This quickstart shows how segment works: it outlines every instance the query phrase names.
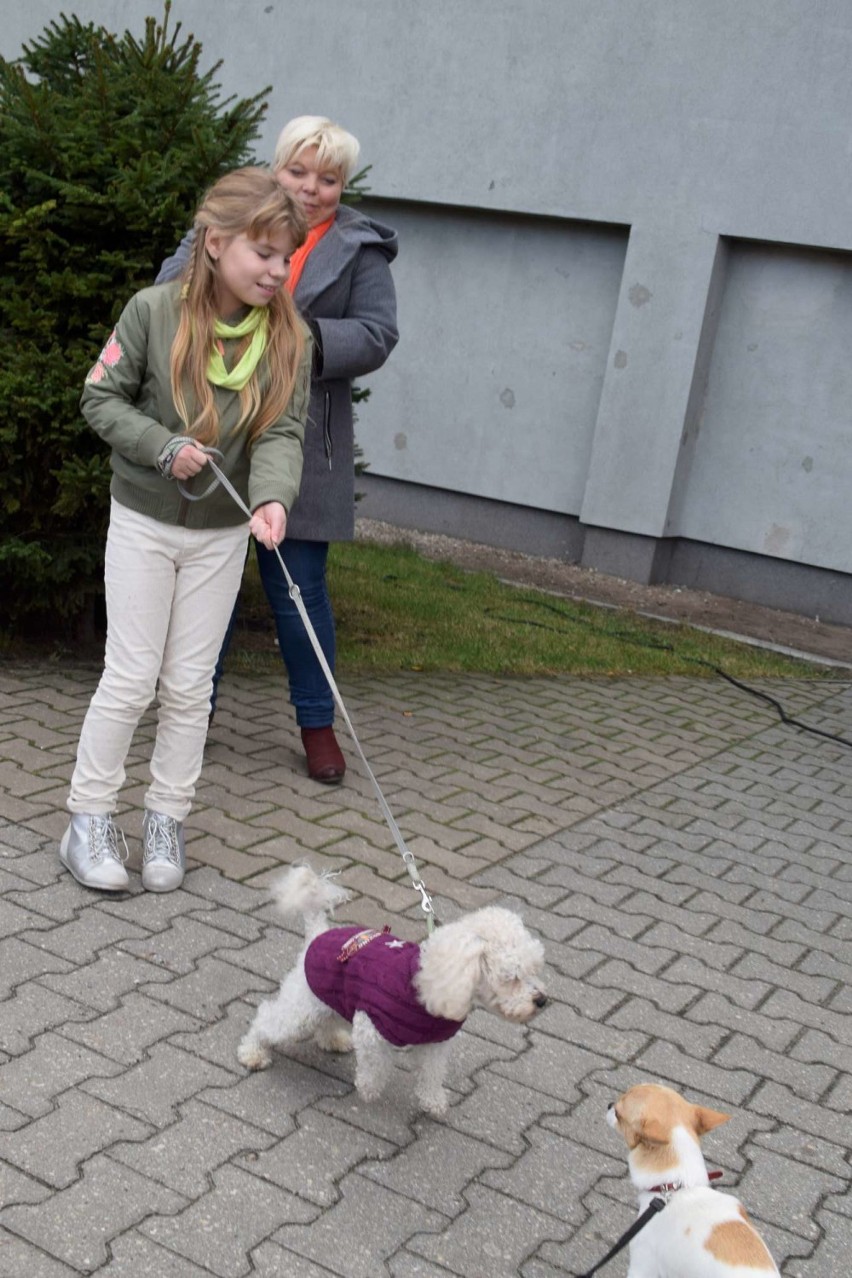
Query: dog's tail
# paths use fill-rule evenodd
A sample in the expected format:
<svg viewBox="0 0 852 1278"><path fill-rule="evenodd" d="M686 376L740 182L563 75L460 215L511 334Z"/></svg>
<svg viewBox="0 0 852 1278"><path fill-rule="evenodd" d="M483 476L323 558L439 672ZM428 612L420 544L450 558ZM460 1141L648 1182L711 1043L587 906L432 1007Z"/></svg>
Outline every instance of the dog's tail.
<svg viewBox="0 0 852 1278"><path fill-rule="evenodd" d="M352 896L346 889L336 883L329 872L318 876L308 865L298 865L292 867L277 879L273 888L274 901L284 917L302 917L305 925L305 933L308 941L329 927L329 916L336 906L349 900Z"/></svg>

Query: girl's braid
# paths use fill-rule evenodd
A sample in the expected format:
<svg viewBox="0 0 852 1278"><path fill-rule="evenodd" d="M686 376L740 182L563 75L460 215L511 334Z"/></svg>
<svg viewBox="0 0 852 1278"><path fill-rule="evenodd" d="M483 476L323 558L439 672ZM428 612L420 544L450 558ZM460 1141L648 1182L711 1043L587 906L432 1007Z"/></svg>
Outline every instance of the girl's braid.
<svg viewBox="0 0 852 1278"><path fill-rule="evenodd" d="M185 267L181 292L181 298L186 299L189 294L195 270L195 264L198 241L201 237L196 232L196 239L193 245L193 251L189 256L188 265Z"/></svg>

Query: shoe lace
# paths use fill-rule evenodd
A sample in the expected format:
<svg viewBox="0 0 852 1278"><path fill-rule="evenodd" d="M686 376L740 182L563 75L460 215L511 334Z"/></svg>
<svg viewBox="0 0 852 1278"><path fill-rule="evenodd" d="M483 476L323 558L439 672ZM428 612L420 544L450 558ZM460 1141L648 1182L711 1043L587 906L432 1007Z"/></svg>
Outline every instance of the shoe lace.
<svg viewBox="0 0 852 1278"><path fill-rule="evenodd" d="M154 859L167 859L178 867L180 864L180 853L176 820L164 814L149 812L145 830L144 862Z"/></svg>
<svg viewBox="0 0 852 1278"><path fill-rule="evenodd" d="M128 859L129 853L123 831L117 829L110 816L92 816L89 820L89 850L92 863L97 863L103 860L112 860L122 864ZM118 846L119 835L123 849L123 856Z"/></svg>

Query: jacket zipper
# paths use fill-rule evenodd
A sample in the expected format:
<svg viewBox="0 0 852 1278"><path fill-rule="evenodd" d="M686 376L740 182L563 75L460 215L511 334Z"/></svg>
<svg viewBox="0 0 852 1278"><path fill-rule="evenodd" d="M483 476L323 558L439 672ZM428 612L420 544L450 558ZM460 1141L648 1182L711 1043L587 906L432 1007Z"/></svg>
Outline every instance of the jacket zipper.
<svg viewBox="0 0 852 1278"><path fill-rule="evenodd" d="M333 446L330 425L331 408L330 401L330 394L327 389L324 393L324 410L323 433L325 452L328 463L328 469L332 470L332 460Z"/></svg>

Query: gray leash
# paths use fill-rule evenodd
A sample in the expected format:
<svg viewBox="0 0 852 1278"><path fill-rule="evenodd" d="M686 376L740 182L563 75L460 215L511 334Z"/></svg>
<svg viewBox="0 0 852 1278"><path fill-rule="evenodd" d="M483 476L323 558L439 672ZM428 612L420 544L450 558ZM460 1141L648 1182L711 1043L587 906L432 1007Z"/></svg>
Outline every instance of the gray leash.
<svg viewBox="0 0 852 1278"><path fill-rule="evenodd" d="M380 808L402 858L415 890L420 894L422 910L426 917L427 933L431 935L436 923L433 903L419 874L414 856L407 847L381 789L361 746L302 599L300 589L293 580L277 547L273 549L287 581L289 595L297 609L336 703L377 797ZM253 515L213 457L223 460L221 450L205 447L209 465L215 477L202 493L192 494L177 480L177 486L183 497L190 501L204 500L220 483L250 520Z"/></svg>

